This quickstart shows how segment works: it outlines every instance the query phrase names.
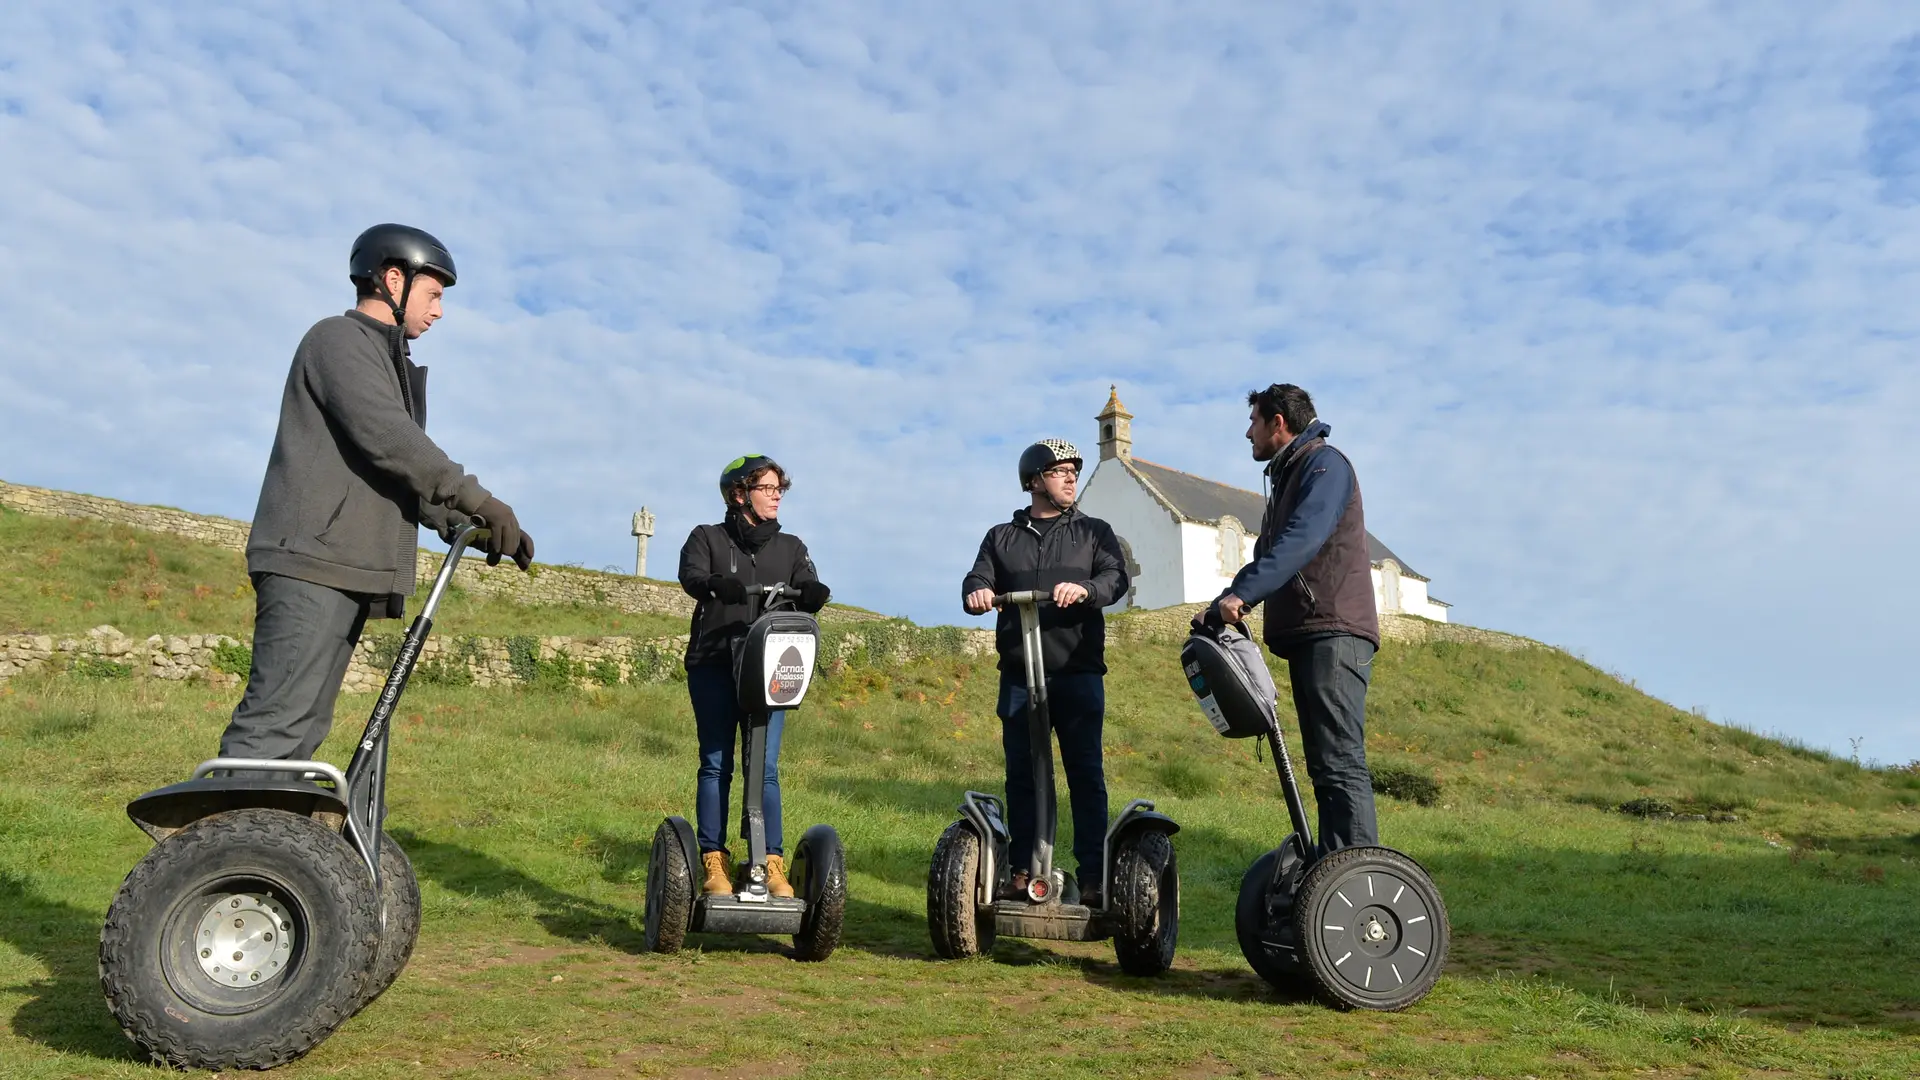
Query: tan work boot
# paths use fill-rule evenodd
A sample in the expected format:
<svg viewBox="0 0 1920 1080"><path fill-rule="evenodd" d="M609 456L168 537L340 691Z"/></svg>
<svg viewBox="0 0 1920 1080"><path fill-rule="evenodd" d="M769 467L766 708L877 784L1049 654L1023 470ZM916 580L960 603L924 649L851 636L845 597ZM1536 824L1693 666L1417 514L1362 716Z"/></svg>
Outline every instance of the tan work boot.
<svg viewBox="0 0 1920 1080"><path fill-rule="evenodd" d="M786 877L783 857L778 854L768 854L767 859L767 886L772 897L791 898L795 896L795 891Z"/></svg>
<svg viewBox="0 0 1920 1080"><path fill-rule="evenodd" d="M702 854L702 863L707 875L702 889L706 895L730 895L733 891L728 872L728 857L725 852L715 851Z"/></svg>

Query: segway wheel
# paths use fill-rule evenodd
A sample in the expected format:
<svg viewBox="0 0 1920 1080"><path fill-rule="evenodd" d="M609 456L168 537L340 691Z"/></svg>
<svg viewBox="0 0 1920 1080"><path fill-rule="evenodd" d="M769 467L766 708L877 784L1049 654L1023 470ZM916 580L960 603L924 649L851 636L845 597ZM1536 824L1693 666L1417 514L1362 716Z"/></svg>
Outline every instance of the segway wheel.
<svg viewBox="0 0 1920 1080"><path fill-rule="evenodd" d="M99 970L108 1006L128 1037L156 1061L187 1070L268 1069L296 1059L324 1040L354 1012L378 947L378 909L366 865L342 836L310 818L272 809L251 808L213 815L186 827L154 847L126 878L109 910L102 933Z"/></svg>
<svg viewBox="0 0 1920 1080"><path fill-rule="evenodd" d="M935 954L943 959L962 959L991 952L997 939L992 907L983 908L977 903L983 862L981 836L964 820L951 823L937 842L930 865L927 888L927 917Z"/></svg>
<svg viewBox="0 0 1920 1080"><path fill-rule="evenodd" d="M1310 977L1323 996L1341 1006L1380 1011L1405 1009L1426 995L1437 981L1447 957L1451 927L1437 887L1414 859L1380 846L1341 849L1321 859L1304 876L1296 907L1296 930Z"/></svg>
<svg viewBox="0 0 1920 1080"><path fill-rule="evenodd" d="M416 874L406 853L391 837L382 834L380 853L381 905L381 925L379 945L359 1002L355 1006L356 1013L384 993L393 983L409 961L416 944L421 921L421 898Z"/></svg>
<svg viewBox="0 0 1920 1080"><path fill-rule="evenodd" d="M1254 862L1243 878L1236 907L1235 930L1241 950L1256 974L1275 988L1304 994L1312 990L1299 952L1293 914L1304 865L1296 833Z"/></svg>
<svg viewBox="0 0 1920 1080"><path fill-rule="evenodd" d="M663 822L657 829L652 842L647 883L644 930L646 947L650 952L675 953L681 948L691 923L694 885L689 868L690 862L678 831L671 822Z"/></svg>
<svg viewBox="0 0 1920 1080"><path fill-rule="evenodd" d="M1110 912L1115 917L1114 942L1119 966L1128 974L1144 976L1161 974L1172 965L1177 941L1179 884L1175 854L1169 835L1155 831L1133 831L1122 840L1114 860Z"/></svg>
<svg viewBox="0 0 1920 1080"><path fill-rule="evenodd" d="M847 895L844 851L836 832L827 825L817 825L807 830L796 849L792 869L796 891L807 903L801 930L793 939L796 959L812 962L825 961L841 941Z"/></svg>

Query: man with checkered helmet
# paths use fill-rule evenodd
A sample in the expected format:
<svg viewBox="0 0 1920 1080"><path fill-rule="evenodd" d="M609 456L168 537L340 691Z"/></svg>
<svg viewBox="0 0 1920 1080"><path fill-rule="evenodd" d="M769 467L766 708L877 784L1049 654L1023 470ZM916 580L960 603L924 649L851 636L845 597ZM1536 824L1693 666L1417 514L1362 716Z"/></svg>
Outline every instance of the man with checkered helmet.
<svg viewBox="0 0 1920 1080"><path fill-rule="evenodd" d="M994 594L1023 590L1047 590L1054 603L1040 607L1043 663L1052 725L1058 739L1069 791L1082 902L1095 907L1101 904L1102 860L1108 813L1102 751L1104 711L1104 608L1117 602L1128 591L1129 579L1118 539L1108 523L1081 513L1075 504L1082 456L1070 441L1047 438L1026 448L1018 462L1019 483L1030 503L988 531L962 587L964 610L977 616L991 610ZM1000 677L996 714L1002 719L1011 866L1017 868L1010 894L1023 895L1037 831L1033 773L1026 717L1027 691L1018 612L1010 607L999 611L996 630Z"/></svg>

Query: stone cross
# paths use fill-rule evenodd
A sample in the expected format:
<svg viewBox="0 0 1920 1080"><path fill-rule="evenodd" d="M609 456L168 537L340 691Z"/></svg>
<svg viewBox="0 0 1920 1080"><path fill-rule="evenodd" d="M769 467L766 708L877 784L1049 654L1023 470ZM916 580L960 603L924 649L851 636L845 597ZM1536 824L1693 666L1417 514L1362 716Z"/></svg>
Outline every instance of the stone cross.
<svg viewBox="0 0 1920 1080"><path fill-rule="evenodd" d="M645 577L648 542L655 529L655 516L644 506L632 516L632 533L636 538L636 565L635 576Z"/></svg>

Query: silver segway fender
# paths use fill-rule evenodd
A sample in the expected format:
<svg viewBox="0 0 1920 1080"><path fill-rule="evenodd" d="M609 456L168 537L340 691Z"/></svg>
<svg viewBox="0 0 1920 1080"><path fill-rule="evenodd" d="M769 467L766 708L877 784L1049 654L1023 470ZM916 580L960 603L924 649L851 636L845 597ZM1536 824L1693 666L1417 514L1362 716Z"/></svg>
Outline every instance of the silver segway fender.
<svg viewBox="0 0 1920 1080"><path fill-rule="evenodd" d="M981 840L982 856L977 903L984 906L994 904L999 872L999 862L1010 845L1010 832L1006 825L1003 804L997 796L975 791L967 791L958 810Z"/></svg>

